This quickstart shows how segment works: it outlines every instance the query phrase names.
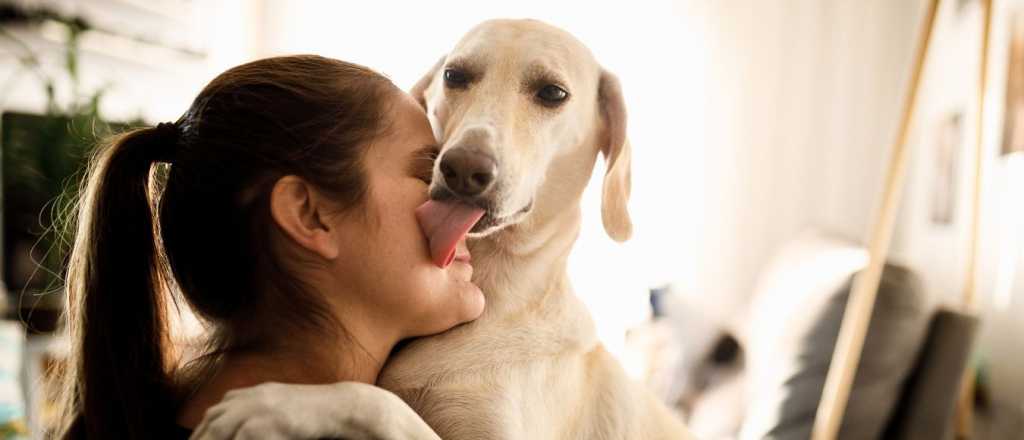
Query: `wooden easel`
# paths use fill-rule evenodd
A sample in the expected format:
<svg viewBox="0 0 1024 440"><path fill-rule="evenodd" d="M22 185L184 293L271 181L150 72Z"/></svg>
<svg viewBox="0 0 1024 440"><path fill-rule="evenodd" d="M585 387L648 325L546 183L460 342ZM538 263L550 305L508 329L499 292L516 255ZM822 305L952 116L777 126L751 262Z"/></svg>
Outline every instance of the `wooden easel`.
<svg viewBox="0 0 1024 440"><path fill-rule="evenodd" d="M963 305L965 313L976 313L977 266L980 228L980 204L982 185L982 173L984 141L984 123L987 83L987 73L992 11L992 0L980 0L983 17L976 102L974 157L971 220L968 240L968 252L963 292ZM973 404L975 392L975 380L976 372L973 364L969 361L965 370L957 408L956 435L958 439L967 439L973 437Z"/></svg>
<svg viewBox="0 0 1024 440"><path fill-rule="evenodd" d="M858 274L854 280L815 420L812 436L813 440L833 440L837 437L859 362L875 302L882 271L886 261L906 175L907 151L907 140L916 109L916 102L940 0L928 0L919 46L915 54L909 93L905 101L898 133L894 143L880 208L868 241L869 263L866 269ZM984 22L981 43L980 75L978 83L973 178L974 183L968 254L963 306L967 312L972 312L975 306L976 270L980 211L982 136L988 57L988 46L991 17L991 0L980 0ZM974 370L968 366L958 406L957 435L967 435L971 428Z"/></svg>

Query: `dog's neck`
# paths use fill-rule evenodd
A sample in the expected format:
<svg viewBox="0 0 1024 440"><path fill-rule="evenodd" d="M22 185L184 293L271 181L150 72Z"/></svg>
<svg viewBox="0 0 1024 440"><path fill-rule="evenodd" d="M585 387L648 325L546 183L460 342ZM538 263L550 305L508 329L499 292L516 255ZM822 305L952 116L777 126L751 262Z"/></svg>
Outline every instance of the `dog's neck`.
<svg viewBox="0 0 1024 440"><path fill-rule="evenodd" d="M538 199L534 212L521 222L489 236L469 243L475 269L474 282L483 290L487 302L482 320L497 319L544 306L549 310L582 307L572 288L567 275L567 261L581 227L581 197L596 159L596 153L580 147L574 153L555 160L569 163L579 171L578 175L549 179L540 192L561 195L555 198Z"/></svg>
<svg viewBox="0 0 1024 440"><path fill-rule="evenodd" d="M517 313L557 298L547 298L552 294L573 295L567 276L567 260L580 229L580 209L578 204L541 223L533 223L528 220L481 240L470 242L470 246L475 270L474 280L486 296L486 305L483 319L493 319Z"/></svg>

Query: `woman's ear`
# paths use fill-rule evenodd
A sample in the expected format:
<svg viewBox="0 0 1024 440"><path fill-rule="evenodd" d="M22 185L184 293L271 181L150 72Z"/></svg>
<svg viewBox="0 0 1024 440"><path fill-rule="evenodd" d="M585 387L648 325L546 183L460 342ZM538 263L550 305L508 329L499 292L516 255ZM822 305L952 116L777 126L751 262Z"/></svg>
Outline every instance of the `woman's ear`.
<svg viewBox="0 0 1024 440"><path fill-rule="evenodd" d="M277 224L294 243L330 261L339 255L340 247L337 231L325 218L326 204L327 200L318 193L313 185L294 175L290 175L279 178L271 190L270 201L271 216Z"/></svg>

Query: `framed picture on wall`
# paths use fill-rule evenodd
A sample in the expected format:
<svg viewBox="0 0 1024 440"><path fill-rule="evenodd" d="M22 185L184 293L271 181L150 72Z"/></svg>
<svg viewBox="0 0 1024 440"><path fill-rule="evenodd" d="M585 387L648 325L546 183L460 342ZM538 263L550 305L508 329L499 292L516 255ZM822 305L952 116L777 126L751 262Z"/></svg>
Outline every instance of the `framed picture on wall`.
<svg viewBox="0 0 1024 440"><path fill-rule="evenodd" d="M956 210L957 192L958 188L957 179L959 168L958 162L963 139L963 112L955 111L941 118L935 128L934 149L932 153L932 171L931 192L929 204L929 217L933 225L946 226L953 224Z"/></svg>

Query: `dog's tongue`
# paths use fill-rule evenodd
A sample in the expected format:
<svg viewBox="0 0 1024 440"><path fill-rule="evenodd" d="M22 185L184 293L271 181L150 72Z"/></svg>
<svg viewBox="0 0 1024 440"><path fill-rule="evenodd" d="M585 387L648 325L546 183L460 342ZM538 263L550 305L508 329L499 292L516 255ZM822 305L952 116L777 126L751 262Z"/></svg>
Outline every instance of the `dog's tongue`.
<svg viewBox="0 0 1024 440"><path fill-rule="evenodd" d="M445 202L430 200L417 208L415 213L421 229L428 239L431 256L434 263L439 267L444 268L451 264L454 258L457 244L472 228L481 218L484 214L483 210L463 204L454 202Z"/></svg>

